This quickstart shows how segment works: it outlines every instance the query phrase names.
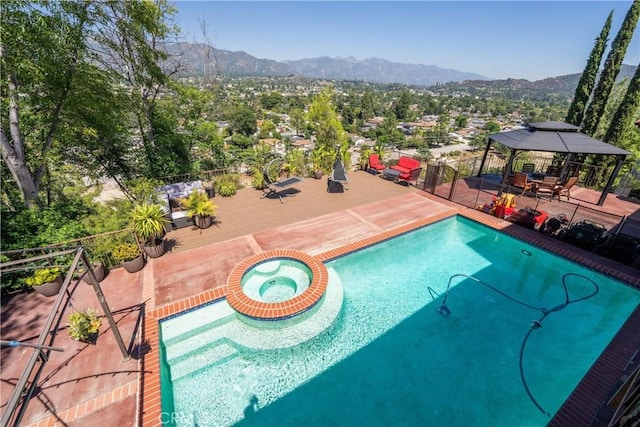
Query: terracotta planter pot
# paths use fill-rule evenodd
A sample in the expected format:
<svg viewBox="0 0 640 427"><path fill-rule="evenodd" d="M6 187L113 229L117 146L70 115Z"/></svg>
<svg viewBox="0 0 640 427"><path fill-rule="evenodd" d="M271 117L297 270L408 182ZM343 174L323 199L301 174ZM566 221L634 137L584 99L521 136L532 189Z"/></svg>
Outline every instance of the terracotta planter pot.
<svg viewBox="0 0 640 427"><path fill-rule="evenodd" d="M195 219L195 223L198 228L203 229L209 228L212 225L213 221L213 217L211 216L196 216Z"/></svg>
<svg viewBox="0 0 640 427"><path fill-rule="evenodd" d="M136 259L130 261L126 261L121 264L124 269L130 273L134 273L141 270L144 266L144 257L141 253Z"/></svg>
<svg viewBox="0 0 640 427"><path fill-rule="evenodd" d="M150 244L144 244L143 247L145 253L151 258L155 258L159 257L163 255L165 251L164 240L162 239L155 239L155 241Z"/></svg>
<svg viewBox="0 0 640 427"><path fill-rule="evenodd" d="M49 297L56 296L59 292L63 283L61 275L59 276L54 281L42 284L43 285L31 286L34 290L44 296Z"/></svg>
<svg viewBox="0 0 640 427"><path fill-rule="evenodd" d="M92 268L95 276L98 282L102 281L106 275L106 269L101 262L96 262L92 264ZM82 281L87 284L91 285L91 277L88 271L82 275Z"/></svg>

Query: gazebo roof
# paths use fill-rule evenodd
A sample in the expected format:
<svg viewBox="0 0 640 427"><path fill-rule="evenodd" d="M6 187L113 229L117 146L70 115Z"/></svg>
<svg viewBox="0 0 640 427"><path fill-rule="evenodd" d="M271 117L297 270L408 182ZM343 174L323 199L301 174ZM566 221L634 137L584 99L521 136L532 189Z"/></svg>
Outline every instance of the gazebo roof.
<svg viewBox="0 0 640 427"><path fill-rule="evenodd" d="M512 149L527 151L541 151L565 153L598 154L607 155L630 155L631 153L623 149L593 138L579 132L580 128L570 124L562 122L547 121L547 122L530 123L528 128L508 131L489 135L490 140L500 143Z"/></svg>

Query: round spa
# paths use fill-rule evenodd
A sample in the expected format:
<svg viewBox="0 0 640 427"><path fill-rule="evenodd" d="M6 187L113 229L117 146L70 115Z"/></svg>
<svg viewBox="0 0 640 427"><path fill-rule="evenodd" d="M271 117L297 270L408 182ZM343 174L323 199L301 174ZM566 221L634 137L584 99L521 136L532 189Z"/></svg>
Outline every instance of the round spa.
<svg viewBox="0 0 640 427"><path fill-rule="evenodd" d="M325 293L328 281L328 273L323 263L318 259L302 252L290 250L275 250L256 255L236 266L230 275L228 280L227 301L237 312L249 318L263 320L279 320L292 318L312 308L322 297Z"/></svg>
<svg viewBox="0 0 640 427"><path fill-rule="evenodd" d="M311 282L312 276L311 270L305 263L292 259L275 259L256 265L245 272L242 279L241 285L245 294L255 300L269 303L282 302L291 299L307 290Z"/></svg>

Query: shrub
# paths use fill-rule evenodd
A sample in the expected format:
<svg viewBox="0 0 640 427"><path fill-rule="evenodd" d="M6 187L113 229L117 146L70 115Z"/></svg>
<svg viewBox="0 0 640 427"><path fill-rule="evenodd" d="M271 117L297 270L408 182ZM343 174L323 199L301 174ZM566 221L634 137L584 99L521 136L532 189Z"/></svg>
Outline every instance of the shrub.
<svg viewBox="0 0 640 427"><path fill-rule="evenodd" d="M227 183L221 183L218 188L217 190L218 194L219 194L224 197L229 197L235 195L237 191L236 185L234 183L230 182L225 182Z"/></svg>
<svg viewBox="0 0 640 427"><path fill-rule="evenodd" d="M267 184L265 180L264 175L258 168L254 168L253 171L252 180L251 178L252 187L259 190L265 189L267 186Z"/></svg>
<svg viewBox="0 0 640 427"><path fill-rule="evenodd" d="M61 273L61 269L57 267L50 268L41 268L34 271L33 275L25 279L25 283L30 286L38 286L47 283L52 282L58 278Z"/></svg>
<svg viewBox="0 0 640 427"><path fill-rule="evenodd" d="M119 263L130 261L134 260L141 254L140 249L137 244L131 243L123 243L114 247L112 255L115 261Z"/></svg>
<svg viewBox="0 0 640 427"><path fill-rule="evenodd" d="M82 341L89 339L91 335L97 333L100 329L102 320L98 316L96 311L92 308L88 308L83 312L74 312L68 316L68 335L75 340Z"/></svg>

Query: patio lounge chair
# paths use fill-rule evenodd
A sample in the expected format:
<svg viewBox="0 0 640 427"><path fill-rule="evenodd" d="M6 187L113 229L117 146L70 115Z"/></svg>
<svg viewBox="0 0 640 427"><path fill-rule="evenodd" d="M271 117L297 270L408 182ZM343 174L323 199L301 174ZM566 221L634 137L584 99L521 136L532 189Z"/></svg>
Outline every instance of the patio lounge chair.
<svg viewBox="0 0 640 427"><path fill-rule="evenodd" d="M284 160L283 158L277 157L267 163L263 170L263 174L265 181L268 185L267 189L263 189L264 194L260 198L272 198L277 197L283 204L283 197L293 196L300 191L296 189L286 189L290 186L302 181L302 178L295 176L292 177L286 176L280 179L274 180L273 176L279 176Z"/></svg>
<svg viewBox="0 0 640 427"><path fill-rule="evenodd" d="M330 193L343 193L346 185L348 183L348 179L344 164L340 157L336 157L333 166L331 176L327 180L327 191Z"/></svg>
<svg viewBox="0 0 640 427"><path fill-rule="evenodd" d="M376 154L371 154L368 159L368 170L373 173L374 170L376 175L379 171L383 171L386 167L380 160L379 156Z"/></svg>

